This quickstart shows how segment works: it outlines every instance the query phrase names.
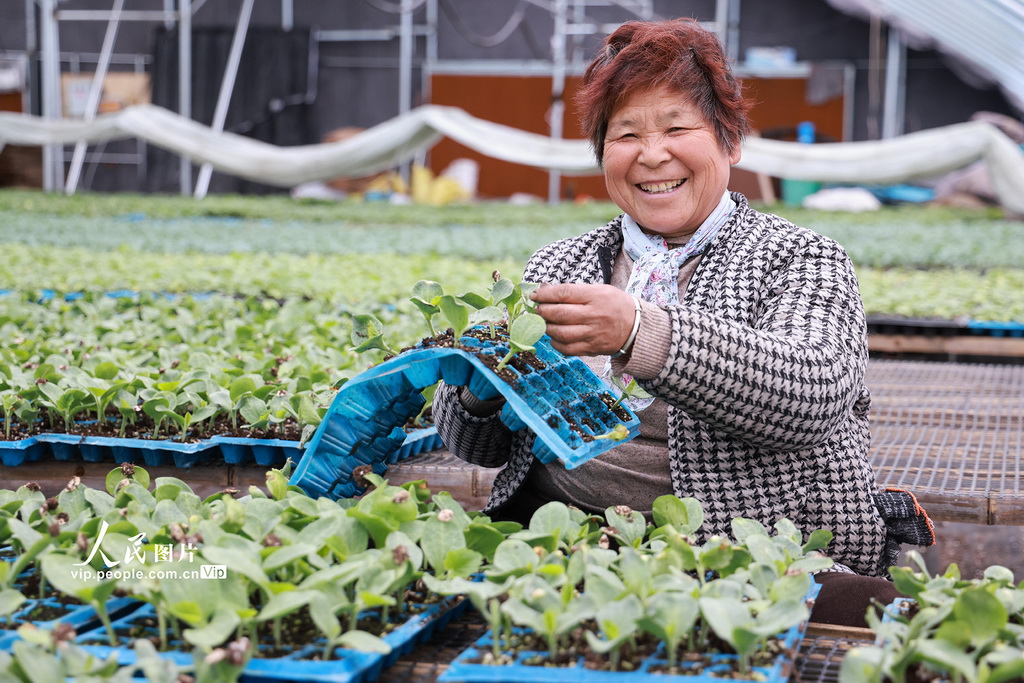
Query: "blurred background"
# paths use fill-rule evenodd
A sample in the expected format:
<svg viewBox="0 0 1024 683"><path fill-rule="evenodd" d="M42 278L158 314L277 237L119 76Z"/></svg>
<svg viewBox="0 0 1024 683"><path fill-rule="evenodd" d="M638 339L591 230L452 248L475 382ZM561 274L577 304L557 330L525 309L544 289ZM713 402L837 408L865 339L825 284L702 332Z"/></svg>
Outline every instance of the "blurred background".
<svg viewBox="0 0 1024 683"><path fill-rule="evenodd" d="M341 139L424 104L453 105L483 119L554 137L579 138L573 96L583 70L603 37L622 21L690 16L718 33L755 103L751 119L758 136L820 142L875 140L966 121L980 111L1017 119L1024 99L1024 67L1018 55L1024 15L1018 0L947 0L935 3L906 0L347 0L5 0L0 33L0 110L78 120L149 102L183 113L202 123L285 147ZM137 139L90 146L82 155L80 190L188 193L178 157ZM445 139L427 153L423 165L438 174L459 158L478 163L475 192L482 197L507 197L520 193L548 199L606 198L601 177L563 178L554 173L488 158ZM71 164L72 151L8 145L0 156L0 186L58 186ZM209 192L262 193L284 191L215 173L209 181ZM756 200L766 191L750 174L737 170L732 186ZM90 93L95 73L103 74L101 93Z"/></svg>

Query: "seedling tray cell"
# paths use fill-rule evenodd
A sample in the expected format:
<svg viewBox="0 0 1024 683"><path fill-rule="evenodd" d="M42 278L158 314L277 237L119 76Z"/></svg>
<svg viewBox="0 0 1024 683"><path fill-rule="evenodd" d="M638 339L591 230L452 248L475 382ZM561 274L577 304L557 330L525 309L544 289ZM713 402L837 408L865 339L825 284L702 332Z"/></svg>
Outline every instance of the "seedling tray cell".
<svg viewBox="0 0 1024 683"><path fill-rule="evenodd" d="M15 467L27 462L38 461L47 452L47 445L33 436L25 439L10 441L0 441L0 461L4 467Z"/></svg>
<svg viewBox="0 0 1024 683"><path fill-rule="evenodd" d="M395 462L400 461L419 454L424 453L443 448L444 444L435 427L427 427L408 432L402 445L396 455Z"/></svg>
<svg viewBox="0 0 1024 683"><path fill-rule="evenodd" d="M475 352L449 347L413 348L358 375L341 387L290 480L312 496L349 497L363 492L351 479L354 468L367 464L383 475L388 464L398 459L396 452L404 442L398 429L418 413L423 404L421 392L441 379L451 385L467 385L476 396L486 399L502 396L507 399L499 418L514 432L528 427L537 435L533 453L544 462L560 459L570 469L639 434L639 419L624 405L619 406L627 419L622 422L600 396L608 393L608 386L578 358L567 358L552 348L547 336L537 343L535 353L542 367L517 370L510 364L505 367L513 378L510 383L501 378L480 358L481 354L501 359L507 351L506 344L464 336L461 341L480 350ZM621 423L629 430L625 440L593 439Z"/></svg>
<svg viewBox="0 0 1024 683"><path fill-rule="evenodd" d="M16 633L17 626L26 623L32 623L42 629L51 630L59 624L71 625L77 632L84 632L102 626L98 614L91 605L65 605L52 598L30 599L10 617L15 626L9 630L0 630L0 650L9 650L15 641L21 638ZM128 597L118 597L107 602L108 615L113 619L125 616L143 605L141 601ZM46 620L32 620L33 612L41 607L65 611L62 616Z"/></svg>
<svg viewBox="0 0 1024 683"><path fill-rule="evenodd" d="M369 653L339 648L335 650L336 659L325 661L313 660L323 651L323 645L313 645L298 649L287 655L275 658L253 657L245 668L240 681L299 681L345 683L369 683L417 645L428 640L438 628L442 628L453 618L466 609L467 601L456 598L451 598L431 606L415 615L383 637L393 650L390 654ZM101 626L79 635L76 639L83 649L102 659L115 655L121 667L135 663L135 654L129 645L113 646L97 644L107 642L106 630ZM146 605L131 614L114 622L115 629L132 626L140 620L156 616L152 606ZM159 655L182 666L192 663L192 655L179 646L176 651L163 652Z"/></svg>
<svg viewBox="0 0 1024 683"><path fill-rule="evenodd" d="M514 657L513 663L500 665L483 664L478 661L482 655L492 650L492 630L488 631L454 660L437 681L471 683L575 683L582 681L601 683L653 683L671 681L694 683L785 683L794 670L793 658L798 651L807 626L805 621L780 634L784 652L775 657L770 667L754 667L758 678L741 678L729 673L737 657L733 655L712 655L710 663L697 670L695 664L676 662L684 670L693 668L693 673L683 674L660 673L668 667L664 643L650 656L641 661L635 671L606 671L585 668L582 654L571 666L555 667L524 663L536 658L546 659L547 652L523 651L517 653L505 652L507 656ZM813 600L820 590L820 584L812 583L806 599Z"/></svg>
<svg viewBox="0 0 1024 683"><path fill-rule="evenodd" d="M55 460L63 461L76 460L81 456L80 445L84 437L80 435L57 433L45 433L37 436L36 439L40 442L48 444L51 452Z"/></svg>
<svg viewBox="0 0 1024 683"><path fill-rule="evenodd" d="M289 458L296 462L300 459L303 451L298 441L279 439L262 439L216 435L209 439L219 448L225 463L230 464L245 464L253 462L263 467L281 467Z"/></svg>
<svg viewBox="0 0 1024 683"><path fill-rule="evenodd" d="M203 441L192 443L183 443L171 440L101 437L89 436L82 439L81 448L83 459L88 454L92 462L111 460L118 463L138 463L142 462L151 467L170 465L183 469L188 469L198 463L207 461L210 453L217 445L211 441Z"/></svg>

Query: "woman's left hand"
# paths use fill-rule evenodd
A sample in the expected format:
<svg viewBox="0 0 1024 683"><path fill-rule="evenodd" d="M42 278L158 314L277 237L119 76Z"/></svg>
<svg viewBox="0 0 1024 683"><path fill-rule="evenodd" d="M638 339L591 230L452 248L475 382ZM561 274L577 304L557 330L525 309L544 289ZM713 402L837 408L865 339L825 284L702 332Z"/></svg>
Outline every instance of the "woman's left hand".
<svg viewBox="0 0 1024 683"><path fill-rule="evenodd" d="M609 355L619 351L629 336L632 329L635 312L633 297L613 286L602 284L546 284L536 288L531 297L538 304L537 311L547 322L547 332L555 349L567 355L588 356Z"/></svg>

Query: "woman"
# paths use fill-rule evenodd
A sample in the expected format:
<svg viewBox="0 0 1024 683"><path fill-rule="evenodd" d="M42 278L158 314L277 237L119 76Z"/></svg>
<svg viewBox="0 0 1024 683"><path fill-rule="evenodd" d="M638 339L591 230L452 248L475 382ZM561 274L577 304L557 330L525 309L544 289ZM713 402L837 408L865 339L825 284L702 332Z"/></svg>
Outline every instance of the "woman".
<svg viewBox="0 0 1024 683"><path fill-rule="evenodd" d="M620 503L649 514L655 497L667 493L698 498L704 506L708 533L728 533L734 516L754 518L769 526L785 516L806 533L823 527L835 533L829 550L839 573L857 574L861 603L844 602L853 616L825 616L862 625L868 598L896 595L883 577L899 548L876 504L875 478L867 461L869 394L863 383L867 359L865 317L852 264L838 243L776 217L752 210L742 195L726 191L732 165L739 160L748 109L716 37L691 20L626 23L614 32L587 70L578 100L585 130L602 165L610 197L625 213L597 230L543 247L529 261L523 280L544 283L533 295L556 350L581 357L598 373L631 376L655 398L640 403L641 435L574 470L533 460L529 432L510 433L496 416L500 403L480 401L461 388L443 386L435 400L435 414L444 443L460 458L485 466L502 466L486 510L494 516L524 521L543 503L556 499L595 513ZM818 604L829 604L826 590Z"/></svg>

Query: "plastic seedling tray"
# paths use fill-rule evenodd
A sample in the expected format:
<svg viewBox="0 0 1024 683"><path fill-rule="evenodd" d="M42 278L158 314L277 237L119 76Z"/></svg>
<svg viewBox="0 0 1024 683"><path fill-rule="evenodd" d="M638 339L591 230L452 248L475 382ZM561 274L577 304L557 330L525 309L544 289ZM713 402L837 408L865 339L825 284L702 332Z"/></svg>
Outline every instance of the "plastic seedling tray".
<svg viewBox="0 0 1024 683"><path fill-rule="evenodd" d="M46 443L39 441L36 436L13 441L0 441L0 461L4 467L16 467L27 461L31 462L39 460L47 451Z"/></svg>
<svg viewBox="0 0 1024 683"><path fill-rule="evenodd" d="M100 462L110 460L120 463L128 462L133 463L143 462L152 467L172 464L179 468L187 469L200 462L205 462L216 445L210 441L203 441L192 443L183 443L171 440L123 438L86 436L82 441L80 446L83 458L90 462Z"/></svg>
<svg viewBox="0 0 1024 683"><path fill-rule="evenodd" d="M385 668L389 667L419 644L428 640L438 628L442 628L467 608L467 601L454 598L449 598L415 615L383 637L393 650L387 655L337 648L335 652L336 658L329 661L312 660L323 652L323 644L307 646L285 656L273 658L261 658L257 656L250 660L242 675L242 681L319 681L337 683L368 683L376 679ZM115 655L120 666L135 663L135 654L129 644L115 647L94 644L107 642L106 630L101 626L90 631L82 633L75 640L82 648L102 659ZM114 622L114 628L129 627L140 620L156 615L151 605L146 605L131 614ZM192 664L192 655L179 646L175 651L159 653L161 657L169 659L180 665Z"/></svg>
<svg viewBox="0 0 1024 683"><path fill-rule="evenodd" d="M910 615L911 611L917 602L910 598L902 597L898 597L886 606L882 614L882 622L886 623L894 621L897 616L906 617Z"/></svg>
<svg viewBox="0 0 1024 683"><path fill-rule="evenodd" d="M710 664L697 669L695 663L677 662L678 667L694 669L692 674L672 674L660 673L668 665L663 642L654 654L644 659L636 670L627 672L584 669L582 654L572 665L556 667L523 663L539 657L543 661L548 656L546 652L525 651L516 653L514 663L505 665L490 665L477 662L483 654L491 651L492 637L490 629L454 660L437 681L460 681L464 683L575 683L579 681L618 683L651 683L673 681L692 683L755 683L785 683L794 669L792 657L798 650L807 625L804 621L780 635L786 653L777 655L770 667L754 667L758 677L749 679L739 678L730 673L737 657L733 655L713 655ZM817 596L821 586L813 582L806 598L811 599Z"/></svg>
<svg viewBox="0 0 1024 683"><path fill-rule="evenodd" d="M298 441L279 439L263 439L214 435L209 440L219 448L225 463L242 465L254 462L258 465L266 467L281 467L289 458L296 462L301 458L303 450Z"/></svg>
<svg viewBox="0 0 1024 683"><path fill-rule="evenodd" d="M400 461L414 456L423 453L439 449L444 447L443 442L435 427L434 426L418 429L408 432L404 441L397 454L396 461Z"/></svg>
<svg viewBox="0 0 1024 683"><path fill-rule="evenodd" d="M51 452L55 460L61 461L65 461L77 459L80 455L80 445L84 437L80 435L61 433L44 433L34 437L40 442L48 444Z"/></svg>
<svg viewBox="0 0 1024 683"><path fill-rule="evenodd" d="M463 336L460 342L477 352L448 347L414 348L366 371L341 387L290 480L312 496L351 497L362 491L351 479L354 468L368 464L377 474L385 473L388 465L395 462L406 437L401 427L419 412L424 402L420 392L442 379L450 385L466 385L473 394L485 400L502 395L506 401L499 418L514 432L529 427L535 434L534 455L545 464L558 458L570 469L639 434L639 419L624 405L619 407L628 418L623 422L601 398L609 389L580 359L565 357L551 347L548 336L538 342L534 354L545 367L521 372L510 365L505 366L515 378L516 388L493 372L479 355L489 355L501 359L508 349L507 344ZM624 423L629 432L623 441L592 438Z"/></svg>
<svg viewBox="0 0 1024 683"><path fill-rule="evenodd" d="M32 623L42 629L51 630L59 624L66 624L72 626L76 632L84 632L102 626L98 614L91 605L65 605L52 598L43 599L30 599L11 616L12 628L0 631L0 650L8 650L19 637L16 632L17 627L24 623ZM143 605L143 602L130 597L120 597L109 600L106 605L110 618L116 619L126 615ZM37 620L32 618L35 611L42 607L65 611L62 616L46 620Z"/></svg>

